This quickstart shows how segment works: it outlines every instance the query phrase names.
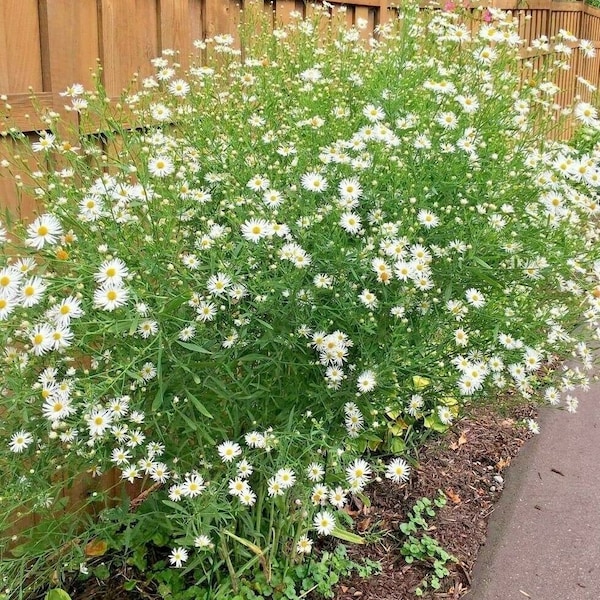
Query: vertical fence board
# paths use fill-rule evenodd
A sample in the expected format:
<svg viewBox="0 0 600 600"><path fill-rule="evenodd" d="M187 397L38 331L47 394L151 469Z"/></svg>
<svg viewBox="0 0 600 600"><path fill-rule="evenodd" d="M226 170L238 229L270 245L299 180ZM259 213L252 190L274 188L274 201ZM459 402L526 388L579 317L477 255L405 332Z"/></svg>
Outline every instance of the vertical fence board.
<svg viewBox="0 0 600 600"><path fill-rule="evenodd" d="M118 95L129 82L134 72L143 77L154 73L148 61L159 54L158 41L158 14L156 0L100 0L100 37L101 61L104 67L103 81L109 95Z"/></svg>
<svg viewBox="0 0 600 600"><path fill-rule="evenodd" d="M237 38L237 26L240 20L240 10L242 6L240 2L236 2L233 0L205 0L206 20L206 26L205 37L210 37L220 34L230 34Z"/></svg>
<svg viewBox="0 0 600 600"><path fill-rule="evenodd" d="M0 209L7 209L13 217L29 221L36 212L38 205L34 198L24 193L19 194L15 186L15 180L7 176L9 174L5 168L0 167ZM0 138L0 160L5 159L11 161L15 153L24 156L22 142L18 143L9 138ZM28 142L36 141L38 135L32 134L28 134ZM17 174L30 184L25 172L21 172ZM29 170L35 170L33 160L27 160L29 166Z"/></svg>
<svg viewBox="0 0 600 600"><path fill-rule="evenodd" d="M191 51L191 36L190 9L188 0L160 0L159 5L159 21L160 43L158 49L160 51L164 49L177 49L180 53L179 61L184 69L189 65L189 55Z"/></svg>
<svg viewBox="0 0 600 600"><path fill-rule="evenodd" d="M290 17L290 13L296 11L303 15L303 2L299 2L296 0L277 0L275 7L275 14L276 22L278 26L290 24L289 23L294 20Z"/></svg>
<svg viewBox="0 0 600 600"><path fill-rule="evenodd" d="M356 6L354 14L354 25L358 27L360 33L362 39L367 39L374 33L375 25L375 10L368 7ZM366 27L361 28L357 26L363 22L366 22Z"/></svg>
<svg viewBox="0 0 600 600"><path fill-rule="evenodd" d="M45 57L44 66L48 71L43 73L46 90L56 93L75 83L80 83L87 87L93 86L92 74L95 68L96 61L99 56L98 23L96 0L78 0L76 4L46 0L40 0L40 26L42 41L42 53Z"/></svg>
<svg viewBox="0 0 600 600"><path fill-rule="evenodd" d="M42 74L42 61L40 45L40 32L37 0L0 0L0 49L0 62L4 75L0 82L5 88L3 93L26 93L30 87L35 91L44 92Z"/></svg>
<svg viewBox="0 0 600 600"><path fill-rule="evenodd" d="M193 43L195 40L199 40L203 38L205 29L204 20L204 9L202 0L188 0L188 21L190 25L190 50L193 51Z"/></svg>

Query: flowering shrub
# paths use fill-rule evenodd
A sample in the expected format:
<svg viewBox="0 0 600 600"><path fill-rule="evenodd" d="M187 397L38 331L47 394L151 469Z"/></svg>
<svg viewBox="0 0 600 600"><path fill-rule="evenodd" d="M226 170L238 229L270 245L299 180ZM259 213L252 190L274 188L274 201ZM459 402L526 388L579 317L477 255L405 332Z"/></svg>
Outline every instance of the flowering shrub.
<svg viewBox="0 0 600 600"><path fill-rule="evenodd" d="M547 137L571 111L554 104L553 72L567 67L573 41L567 33L533 42L528 61L514 21L501 11L418 11L409 5L373 39L362 41L360 26L347 30L328 22L326 10L274 31L247 17L243 57L227 35L196 43L206 58L181 74L172 50L155 59L156 75L132 86L116 103L75 83L63 94L70 110L79 112L83 134L68 134L56 115L45 114L48 127L30 147L39 160L30 189L44 207L32 222L8 219L0 231L4 252L0 276L1 341L3 346L1 452L5 524L18 510L35 512L43 521L56 514L65 483L84 471L96 476L115 467L123 480L153 490L135 515L112 508L87 533L109 542L133 519L154 531L143 540L167 549L162 559L194 580L196 597L230 597L244 588L242 573L260 571L267 582L310 553L316 535L360 542L344 509L375 476L401 483L409 479L409 463L388 453L402 452L428 430L445 431L470 401L488 401L507 391L576 409L572 388L588 381L582 369L561 367L555 360L575 353L590 368L589 335L596 335L600 306L600 262L597 255L598 152L584 155ZM13 539L29 559L72 540L75 534L57 527ZM572 116L597 128L596 109L579 101ZM73 564L85 571L83 536L67 547ZM367 449L389 452L372 459L363 455ZM594 48L582 40L581 51L592 56ZM20 153L12 164L23 170Z"/></svg>

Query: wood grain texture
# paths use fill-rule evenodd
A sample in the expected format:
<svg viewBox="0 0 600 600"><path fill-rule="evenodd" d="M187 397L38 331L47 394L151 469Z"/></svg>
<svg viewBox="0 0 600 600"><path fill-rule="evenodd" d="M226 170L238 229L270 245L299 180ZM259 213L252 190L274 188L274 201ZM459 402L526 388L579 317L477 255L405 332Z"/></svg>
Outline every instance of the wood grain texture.
<svg viewBox="0 0 600 600"><path fill-rule="evenodd" d="M142 77L149 76L155 72L149 61L160 54L159 43L158 12L157 0L99 0L100 58L103 65L103 82L109 95L116 96L129 84L133 73L137 73Z"/></svg>
<svg viewBox="0 0 600 600"><path fill-rule="evenodd" d="M93 86L92 74L97 68L97 61L99 57L99 38L98 15L96 0L80 0L75 3L50 0L40 0L40 34L42 51L44 87L45 91L60 92L73 83L80 83L87 87Z"/></svg>
<svg viewBox="0 0 600 600"><path fill-rule="evenodd" d="M159 37L158 47L159 51L163 49L174 49L180 52L178 62L185 68L189 67L189 57L191 50L191 37L190 8L189 0L159 0L158 7L159 31L158 29Z"/></svg>
<svg viewBox="0 0 600 600"><path fill-rule="evenodd" d="M38 10L38 0L1 0L0 5L0 71L0 85L1 93L24 93L31 90L38 92L44 91L42 73L42 60L40 42L40 22Z"/></svg>

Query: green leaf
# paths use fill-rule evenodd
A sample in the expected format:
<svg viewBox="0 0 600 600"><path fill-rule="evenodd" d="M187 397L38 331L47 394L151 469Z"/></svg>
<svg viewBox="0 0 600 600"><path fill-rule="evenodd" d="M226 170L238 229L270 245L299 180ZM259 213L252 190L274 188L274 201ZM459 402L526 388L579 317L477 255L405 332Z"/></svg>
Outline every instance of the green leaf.
<svg viewBox="0 0 600 600"><path fill-rule="evenodd" d="M212 355L212 352L211 352L205 348L197 344L186 342L185 342L178 340L177 343L183 347L194 352L210 355Z"/></svg>
<svg viewBox="0 0 600 600"><path fill-rule="evenodd" d="M194 395L185 387L185 392L187 397L191 400L197 410L204 416L210 419L214 418L213 416L206 408L198 398Z"/></svg>
<svg viewBox="0 0 600 600"><path fill-rule="evenodd" d="M446 432L450 426L442 424L433 414L429 416L425 417L424 422L425 427L437 432L442 433Z"/></svg>
<svg viewBox="0 0 600 600"><path fill-rule="evenodd" d="M71 600L71 596L65 591L61 589L53 589L48 591L45 597L45 600Z"/></svg>
<svg viewBox="0 0 600 600"><path fill-rule="evenodd" d="M337 538L351 543L358 544L363 544L365 543L364 539L360 536L344 529L338 526L336 526L331 533L331 535Z"/></svg>
<svg viewBox="0 0 600 600"><path fill-rule="evenodd" d="M402 438L397 437L393 437L390 442L389 448L392 453L398 454L403 452L406 448L406 444Z"/></svg>

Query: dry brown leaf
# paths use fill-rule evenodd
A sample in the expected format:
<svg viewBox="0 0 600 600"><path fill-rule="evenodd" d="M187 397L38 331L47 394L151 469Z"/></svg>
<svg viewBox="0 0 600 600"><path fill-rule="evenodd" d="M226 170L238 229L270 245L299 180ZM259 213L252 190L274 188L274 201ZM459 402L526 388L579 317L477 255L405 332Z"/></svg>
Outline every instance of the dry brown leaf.
<svg viewBox="0 0 600 600"><path fill-rule="evenodd" d="M507 457L506 459L502 458L496 464L496 468L498 471L502 471L502 470L510 465L511 461L511 457Z"/></svg>
<svg viewBox="0 0 600 600"><path fill-rule="evenodd" d="M371 524L372 520L370 517L358 521L357 526L358 531L362 533L368 530Z"/></svg>
<svg viewBox="0 0 600 600"><path fill-rule="evenodd" d="M106 541L99 539L94 539L87 543L85 547L85 555L89 557L96 557L104 555L106 553L108 546Z"/></svg>
<svg viewBox="0 0 600 600"><path fill-rule="evenodd" d="M462 431L460 435L456 442L451 443L449 447L453 450L456 450L461 446L467 443L467 440L466 431Z"/></svg>
<svg viewBox="0 0 600 600"><path fill-rule="evenodd" d="M347 514L351 517L353 518L357 517L360 513L362 511L358 510L355 510L346 505L341 509Z"/></svg>
<svg viewBox="0 0 600 600"><path fill-rule="evenodd" d="M446 488L445 492L449 499L455 504L460 504L462 501L459 495L451 488Z"/></svg>

